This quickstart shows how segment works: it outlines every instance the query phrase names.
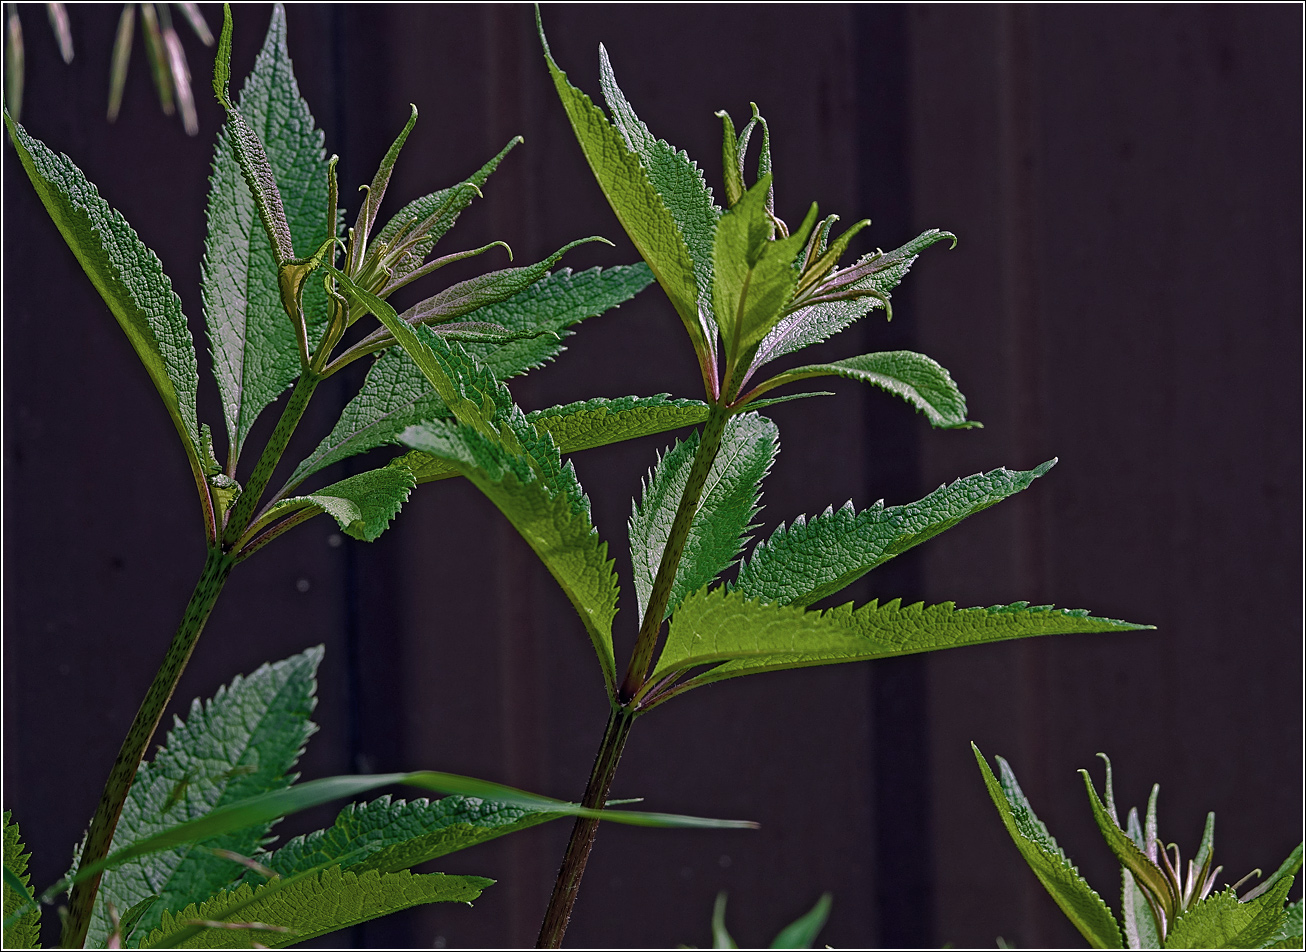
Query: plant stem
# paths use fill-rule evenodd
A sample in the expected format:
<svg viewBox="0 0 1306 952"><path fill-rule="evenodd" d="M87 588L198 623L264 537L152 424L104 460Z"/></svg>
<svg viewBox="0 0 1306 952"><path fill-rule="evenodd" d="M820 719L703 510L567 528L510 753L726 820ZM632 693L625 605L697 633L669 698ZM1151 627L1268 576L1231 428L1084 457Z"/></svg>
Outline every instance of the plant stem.
<svg viewBox="0 0 1306 952"><path fill-rule="evenodd" d="M212 546L208 551L204 566L175 635L132 723L111 770L81 853L79 869L98 862L108 855L122 809L138 768L202 630L236 560L234 555ZM63 947L81 948L84 944L102 873L98 873L74 885L63 933Z"/></svg>
<svg viewBox="0 0 1306 952"><path fill-rule="evenodd" d="M644 684L694 515L698 509L704 487L720 448L729 409L721 404L713 404L700 436L699 445L666 542L630 664L608 722L582 802L585 807L599 810L606 804L608 792L637 711L630 704ZM541 948L558 948L562 942L597 832L599 820L590 818L577 818L536 944Z"/></svg>
<svg viewBox="0 0 1306 952"><path fill-rule="evenodd" d="M558 948L568 925L581 881L598 829L599 819L581 817L576 820L541 929L537 944L538 948ZM635 716L627 707L613 707L581 805L591 809L601 809L607 800L609 790Z"/></svg>
<svg viewBox="0 0 1306 952"><path fill-rule="evenodd" d="M619 693L619 702L628 703L644 685L691 525L701 500L702 492L719 450L729 410L720 404L713 404L702 431L691 469L668 536L630 663Z"/></svg>
<svg viewBox="0 0 1306 952"><path fill-rule="evenodd" d="M306 369L297 380L288 402L271 436L228 517L222 539L224 546L229 547L241 536L247 526L280 458L297 426L317 385L324 378L310 369Z"/></svg>

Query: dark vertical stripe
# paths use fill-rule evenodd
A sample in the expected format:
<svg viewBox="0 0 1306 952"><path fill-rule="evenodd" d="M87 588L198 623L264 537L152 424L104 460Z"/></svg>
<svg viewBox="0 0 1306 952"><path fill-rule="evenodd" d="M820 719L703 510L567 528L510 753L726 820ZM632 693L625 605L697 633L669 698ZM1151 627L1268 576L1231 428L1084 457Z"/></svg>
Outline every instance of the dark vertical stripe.
<svg viewBox="0 0 1306 952"><path fill-rule="evenodd" d="M935 945L930 814L931 798L926 663L923 655L872 663L871 771L874 801L873 844L877 945L885 947L929 947ZM857 48L864 52L856 58L859 217L872 217L871 240L888 249L913 237L909 159L908 14L902 6L858 6L855 16ZM920 417L876 393L868 393L866 446L869 499L885 498L892 504L918 497ZM897 319L888 325L873 316L865 324L870 350L911 349L913 342L911 296L905 284L893 297ZM906 602L919 600L922 587L918 561L909 552L880 568L870 578L873 597L901 597Z"/></svg>

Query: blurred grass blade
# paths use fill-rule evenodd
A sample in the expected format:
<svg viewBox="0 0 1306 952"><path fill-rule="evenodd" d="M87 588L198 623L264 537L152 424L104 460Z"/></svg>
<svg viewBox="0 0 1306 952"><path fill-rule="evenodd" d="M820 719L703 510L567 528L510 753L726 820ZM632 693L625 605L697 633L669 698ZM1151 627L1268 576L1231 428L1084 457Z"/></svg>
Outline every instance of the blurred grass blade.
<svg viewBox="0 0 1306 952"><path fill-rule="evenodd" d="M135 858L186 843L199 842L230 832L266 823L332 800L357 796L387 785L403 784L441 793L480 798L562 816L576 816L647 827L713 829L753 829L758 825L752 821L725 820L638 811L589 809L567 802L475 778L432 771L368 775L343 775L312 781L257 796L226 806L128 845L99 862L79 868L74 876L66 877L42 893L41 900L49 900L81 880Z"/></svg>
<svg viewBox="0 0 1306 952"><path fill-rule="evenodd" d="M812 909L783 929L772 942L770 948L775 949L809 949L814 946L816 938L828 919L832 903L832 894L826 891L818 900Z"/></svg>
<svg viewBox="0 0 1306 952"><path fill-rule="evenodd" d="M119 113L131 54L135 21L135 5L129 3L124 5L120 18L111 61L110 89L107 119L111 122L115 122Z"/></svg>
<svg viewBox="0 0 1306 952"><path fill-rule="evenodd" d="M197 4L193 3L180 3L176 4L197 36L206 47L213 47L215 40Z"/></svg>
<svg viewBox="0 0 1306 952"><path fill-rule="evenodd" d="M65 64L71 63L74 53L70 26L65 3L47 3L46 8L49 21L59 46L61 56Z"/></svg>
<svg viewBox="0 0 1306 952"><path fill-rule="evenodd" d="M712 919L713 949L737 949L738 945L728 931L725 925L725 912L727 897L727 893L723 891L718 893L715 901Z"/></svg>
<svg viewBox="0 0 1306 952"><path fill-rule="evenodd" d="M160 28L158 15L154 4L141 4L142 25L146 43L146 50L151 68L151 73L163 112L171 117L175 111L172 83Z"/></svg>
<svg viewBox="0 0 1306 952"><path fill-rule="evenodd" d="M198 134L198 125L196 109L190 81L191 77L180 38L173 27L167 5L163 4L159 8L161 34L164 45L168 68L186 135L194 136Z"/></svg>
<svg viewBox="0 0 1306 952"><path fill-rule="evenodd" d="M13 3L7 5L5 89L6 105L10 115L16 121L20 121L24 86L24 47L21 24Z"/></svg>

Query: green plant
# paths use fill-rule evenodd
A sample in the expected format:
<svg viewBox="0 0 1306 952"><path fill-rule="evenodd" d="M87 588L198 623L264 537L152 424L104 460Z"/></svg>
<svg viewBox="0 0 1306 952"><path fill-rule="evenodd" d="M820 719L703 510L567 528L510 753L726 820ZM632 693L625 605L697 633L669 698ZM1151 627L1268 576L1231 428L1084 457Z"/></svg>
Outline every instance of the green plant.
<svg viewBox="0 0 1306 952"><path fill-rule="evenodd" d="M828 919L832 902L831 893L824 893L812 909L782 929L771 942L769 948L776 949L803 949L812 948L819 933ZM725 914L727 894L723 891L716 896L712 917L713 949L735 949L739 947L725 926Z"/></svg>
<svg viewBox="0 0 1306 952"><path fill-rule="evenodd" d="M740 557L760 499L760 485L779 447L776 425L756 411L773 401L760 397L781 386L813 377L836 376L871 383L908 401L938 428L970 428L964 398L944 369L926 356L898 350L792 369L756 383L754 377L767 362L835 334L880 305L889 316L889 295L922 250L953 235L933 229L891 253L876 252L843 269L838 262L865 220L832 239L833 215L819 221L815 204L794 232L776 215L768 128L757 109L739 134L724 111L722 162L727 207L717 207L699 169L686 155L651 134L620 91L605 51L600 47L600 80L612 120L568 81L551 56L536 12L548 70L582 151L618 219L651 269L691 338L703 380L702 430L669 449L652 469L629 522L640 626L624 675L616 669L612 635L618 584L606 547L589 521L588 501L572 470L560 467L555 446L535 438L507 391L442 342L406 340L393 312L342 282L384 321L454 411L454 420L426 422L403 431L403 443L453 466L491 499L533 548L573 603L598 656L611 711L582 803L595 809L604 803L634 721L666 701L706 684L765 671L870 659L1040 634L1122 630L1141 626L1025 603L959 611L952 604L903 606L897 601L814 611L806 609L913 545L1028 486L1055 461L1026 472L1001 470L956 481L913 505L855 512L851 506L782 528L753 551L732 583L714 584ZM541 946L561 944L597 830L597 820L577 820L541 930ZM752 135L761 130L756 182L745 184L745 158ZM663 622L670 626L658 654Z"/></svg>
<svg viewBox="0 0 1306 952"><path fill-rule="evenodd" d="M1240 896L1237 892L1259 869L1219 891L1213 891L1222 867L1214 866L1214 813L1208 813L1199 846L1184 869L1178 844L1166 844L1159 837L1157 818L1158 783L1153 786L1142 821L1136 808L1130 808L1125 826L1121 826L1113 792L1111 764L1105 754L1100 754L1106 765L1105 804L1098 794L1086 769L1081 771L1096 824L1121 866L1121 903L1117 916L1092 889L1035 814L1006 759L996 757L1001 777L995 776L981 752L972 744L985 784L1007 830L1025 860L1064 913L1094 948L1301 948L1303 944L1303 901L1288 902L1288 894L1304 859L1300 844L1272 875Z"/></svg>
<svg viewBox="0 0 1306 952"><path fill-rule="evenodd" d="M739 133L723 113L725 208L717 207L696 165L646 130L622 96L604 56L602 78L614 125L547 60L560 98L601 186L647 264L574 274L548 271L572 244L537 265L496 272L456 284L399 315L386 299L395 289L454 260L485 253L498 243L422 262L514 143L459 185L413 201L377 231L377 212L412 119L383 159L346 241L341 238L334 170L292 81L279 12L256 71L237 105L229 96L230 17L219 42L213 90L229 116L215 164L203 292L228 440L222 463L195 411L196 362L188 328L159 263L66 158L56 156L6 116L11 139L46 206L137 350L180 433L200 500L209 554L195 596L114 768L74 875L41 895L74 885L65 941L80 944L94 920L111 936L114 918L96 887L102 873L155 852L263 826L253 842L220 858L262 876L265 825L295 809L397 782L578 818L541 933L544 945L561 942L600 818L679 826L718 822L607 810L609 787L634 721L663 702L706 684L763 671L862 660L1042 634L1136 629L1143 626L1025 603L987 608L886 604L810 609L885 561L1028 486L1056 461L1023 472L1002 469L957 480L913 504L801 516L754 548L731 581L716 580L739 562L778 443L777 426L759 413L782 385L825 375L868 382L906 400L938 428L972 427L961 393L943 368L923 355L901 351L867 354L754 379L765 363L837 333L879 306L889 313L890 294L923 249L953 236L933 229L891 253L875 252L842 269L838 261L866 221L832 237L834 215L819 222L815 206L792 233L775 212L767 125L757 111ZM570 598L595 651L612 712L588 787L579 807L464 778L426 772L281 784L293 756L267 790L135 840L114 833L153 730L231 568L289 529L325 511L355 538L376 539L418 482L464 476L501 509ZM694 342L706 399L601 398L525 413L502 381L549 359L571 325L631 297L656 277ZM618 581L574 470L563 454L624 439L701 425L657 460L630 521L635 593L641 619L630 663L619 673L612 643ZM378 354L361 391L323 442L271 493L271 475L319 382L353 361ZM194 941L219 944L273 916L227 905L205 906L210 880L157 911L192 918L176 902L197 902ZM332 462L397 440L411 451L383 466L305 494L298 487ZM279 422L261 452L246 446L254 419L290 386ZM188 803L194 778L183 769L163 784L162 814ZM25 923L27 890L16 857L5 876L18 907L5 913L10 927ZM119 913L119 933L139 936L143 897ZM754 131L762 138L756 182L746 186L744 161ZM327 855L311 872L319 878L354 859L349 851ZM246 777L238 757L213 774L229 785ZM258 941L286 944L296 935L255 929ZM359 322L371 314L382 324L369 331Z"/></svg>
<svg viewBox="0 0 1306 952"><path fill-rule="evenodd" d="M279 753L248 775L240 756L224 749L206 759L221 764L204 779L214 791L201 818L178 826L169 818L176 803L188 803L200 776L176 776L157 820L119 824L151 766L140 763L210 612L233 568L280 535L318 514L329 513L349 535L371 542L386 529L416 484L457 475L454 467L417 453L304 494L300 486L336 461L394 442L397 433L413 423L463 411L453 390L431 386L407 354L449 353L471 362L489 385L543 364L556 355L569 328L630 298L651 282L644 265L572 273L552 268L575 241L537 264L491 272L446 287L397 318L383 301L394 291L451 263L506 246L499 242L426 260L518 139L463 182L412 201L378 229L378 212L398 152L417 117L414 113L367 189L354 227L343 240L334 165L296 84L285 43L284 13L278 8L238 107L228 94L231 20L225 20L213 87L230 118L217 145L208 208L209 236L201 281L206 318L227 435L226 459L218 461L210 428L196 417L197 364L190 328L159 260L70 160L53 152L5 113L10 140L49 214L134 347L179 434L199 499L208 555L183 619L114 763L72 875L41 895L47 899L71 885L64 944L108 939L112 914L100 880L130 860L162 848L261 823L310 803L374 789L373 778L302 784L277 799L304 736L303 725L272 717L267 725ZM569 451L682 425L698 409L656 397L552 409L524 424L546 442L550 426L567 428L558 445ZM319 383L357 359L377 355L360 390L319 446L273 491L268 484ZM151 912L119 907L123 918L161 916L210 899L225 874L220 866L179 885ZM253 422L289 387L292 391L264 447L248 445ZM181 732L175 757L194 760L206 736ZM357 323L368 309L381 312L391 324L368 333ZM27 886L6 865L7 896L22 898ZM262 832L242 840L246 855L262 848ZM366 885L360 881L339 886L355 894ZM414 775L389 775L389 782L411 782ZM7 906L5 920L29 915Z"/></svg>

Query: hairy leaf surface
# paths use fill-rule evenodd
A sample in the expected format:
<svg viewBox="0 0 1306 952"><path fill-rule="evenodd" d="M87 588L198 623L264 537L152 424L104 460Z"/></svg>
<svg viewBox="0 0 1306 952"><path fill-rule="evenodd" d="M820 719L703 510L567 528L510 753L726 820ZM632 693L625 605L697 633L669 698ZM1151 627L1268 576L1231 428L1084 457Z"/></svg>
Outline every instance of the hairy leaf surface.
<svg viewBox="0 0 1306 952"><path fill-rule="evenodd" d="M237 456L256 418L300 374L295 330L282 304L277 275L277 262L258 215L255 199L247 187L228 130L225 126L218 136L207 206L208 236L201 271L201 287L213 361L233 458ZM312 253L334 232L328 224L327 162L323 137L299 91L288 52L284 9L276 5L262 49L239 97L239 110L249 126L265 145L267 159L278 187L293 246ZM309 281L304 286L303 309L313 342L326 321L326 294L319 282Z"/></svg>
<svg viewBox="0 0 1306 952"><path fill-rule="evenodd" d="M770 331L759 347L754 364L759 365L825 340L849 326L875 308L885 306L883 301L872 295L848 300L826 301L811 305L786 316ZM956 243L955 235L932 228L896 250L887 253L877 252L863 256L853 267L873 266L872 273L849 286L858 289L872 289L887 297L900 282L921 252L935 243L949 239Z"/></svg>
<svg viewBox="0 0 1306 952"><path fill-rule="evenodd" d="M552 58L537 10L537 24L548 68L576 137L601 188L623 227L651 269L681 318L699 353L706 353L713 345L700 322L697 282L693 258L674 216L650 181L649 175L636 153L632 152L621 132L613 126L589 97L571 84Z"/></svg>
<svg viewBox="0 0 1306 952"><path fill-rule="evenodd" d="M837 376L872 384L905 400L927 416L932 426L940 428L970 428L980 425L967 419L965 399L946 370L930 358L910 351L872 353L825 364L803 366L780 374L757 387L761 392L803 379L822 376Z"/></svg>
<svg viewBox="0 0 1306 952"><path fill-rule="evenodd" d="M256 888L243 884L232 891L225 891L200 904L191 904L177 914L165 914L159 927L143 941L143 948L248 948L254 942L273 948L287 946L420 904L447 901L469 903L494 881L482 877L366 871L359 874L334 867L298 878L275 881ZM256 923L272 929L205 927L205 922Z"/></svg>
<svg viewBox="0 0 1306 952"><path fill-rule="evenodd" d="M30 893L30 875L28 871L30 856L22 843L19 828L10 811L4 811L3 817L4 852L3 859L6 880L3 886L3 910L7 921L28 899L26 893ZM3 944L5 948L39 948L40 910L39 906L32 908L3 930ZM16 889L9 881L10 876L14 877L24 890Z"/></svg>
<svg viewBox="0 0 1306 952"><path fill-rule="evenodd" d="M778 430L772 421L754 412L728 419L720 448L705 485L699 507L693 518L664 617L669 617L686 595L710 583L737 560L759 506L761 482L771 467L779 448ZM698 432L676 443L659 461L646 481L641 500L634 505L629 524L631 556L640 615L644 614L699 443Z"/></svg>
<svg viewBox="0 0 1306 952"><path fill-rule="evenodd" d="M1089 616L1086 611L1033 606L1020 602L1005 606L958 609L951 603L902 605L898 599L882 604L875 600L858 609L849 604L824 611L804 611L789 606L765 605L719 588L690 595L673 617L667 642L652 679L674 671L719 661L724 663L692 679L696 685L763 671L880 658L1041 635L1132 630L1144 627L1120 621Z"/></svg>
<svg viewBox="0 0 1306 952"><path fill-rule="evenodd" d="M293 839L269 854L259 857L259 862L284 877L335 864L358 873L365 870L396 871L559 817L557 812L533 811L525 807L457 796L435 800L396 801L387 796L369 802L350 804L342 810L331 827ZM257 886L263 879L251 870L244 881Z"/></svg>
<svg viewBox="0 0 1306 952"><path fill-rule="evenodd" d="M788 528L783 524L753 551L731 588L750 598L804 607L840 590L893 557L1022 490L1057 463L1053 459L1028 472L999 469L962 478L942 487L915 503L885 508L882 501L866 510L854 511L851 502L836 511L831 508L809 520L799 515Z"/></svg>
<svg viewBox="0 0 1306 952"><path fill-rule="evenodd" d="M194 343L179 300L156 254L146 247L120 213L111 207L66 155L56 154L6 114L4 119L13 145L37 193L62 236L125 333L163 401L195 472L201 472L196 404L198 374Z"/></svg>
<svg viewBox="0 0 1306 952"><path fill-rule="evenodd" d="M1120 927L1108 906L1083 878L1036 815L1020 787L1008 763L1001 757L996 758L1002 775L1000 782L994 775L982 753L973 743L972 748L983 775L990 796L1009 834L1029 866L1065 914L1094 948L1122 948Z"/></svg>
<svg viewBox="0 0 1306 952"><path fill-rule="evenodd" d="M558 444L561 452L569 453L654 434L703 422L708 417L708 405L702 401L670 397L666 393L652 397L597 398L527 413L526 419L538 429L547 431Z"/></svg>
<svg viewBox="0 0 1306 952"><path fill-rule="evenodd" d="M295 777L290 771L315 727L308 718L315 703L315 672L324 652L320 646L272 665L264 665L247 677L237 677L206 704L194 700L186 722L177 720L162 749L139 769L114 836L114 850L231 803L291 785ZM112 930L105 903L124 911L152 894L161 897L142 917L139 935L157 927L164 910L176 910L197 897L212 894L238 877L242 869L230 860L213 855L212 849L225 849L248 857L260 848L271 824L267 822L224 834L197 845L184 845L135 859L104 873L88 935L92 944L104 944Z"/></svg>

